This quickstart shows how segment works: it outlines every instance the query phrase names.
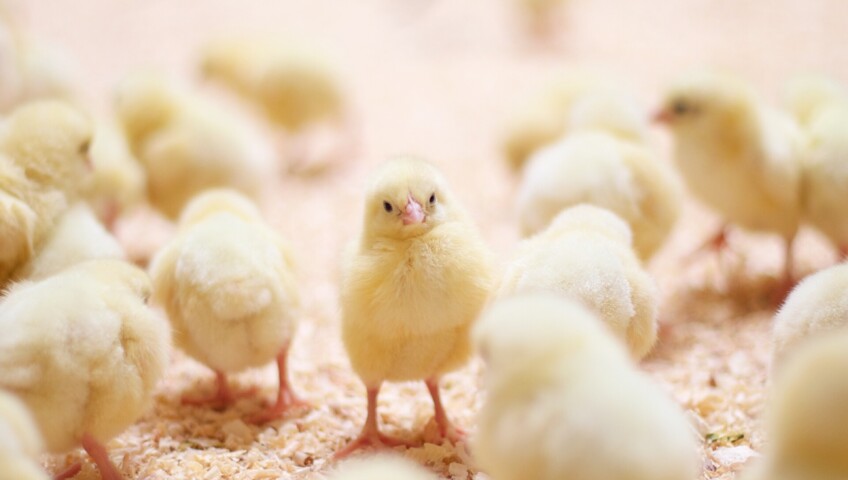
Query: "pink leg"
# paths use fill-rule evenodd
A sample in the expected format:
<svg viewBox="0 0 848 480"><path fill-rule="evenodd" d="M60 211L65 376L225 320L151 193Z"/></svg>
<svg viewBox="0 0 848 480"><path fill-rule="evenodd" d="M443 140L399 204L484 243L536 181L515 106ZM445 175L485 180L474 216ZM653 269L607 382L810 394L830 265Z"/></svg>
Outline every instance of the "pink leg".
<svg viewBox="0 0 848 480"><path fill-rule="evenodd" d="M220 371L215 371L216 377L216 391L210 395L198 397L193 397L183 396L181 400L184 405L211 405L216 408L223 408L232 404L239 398L255 395L257 388L252 388L242 392L233 392L228 385L226 374Z"/></svg>
<svg viewBox="0 0 848 480"><path fill-rule="evenodd" d="M108 454L104 446L87 433L82 436L82 446L90 456L97 466L102 480L123 480L123 477L109 458Z"/></svg>
<svg viewBox="0 0 848 480"><path fill-rule="evenodd" d="M838 248L839 256L839 262L841 262L848 261L848 244L844 245L843 245Z"/></svg>
<svg viewBox="0 0 848 480"><path fill-rule="evenodd" d="M53 480L65 480L70 479L77 475L81 471L82 467L81 463L77 462L64 470L55 476L54 475Z"/></svg>
<svg viewBox="0 0 848 480"><path fill-rule="evenodd" d="M343 459L358 450L367 446L372 446L378 448L389 448L400 445L411 446L411 443L384 435L379 430L377 422L377 398L379 393L380 386L367 388L368 404L367 418L362 430L358 437L342 449L336 452L333 457L334 460Z"/></svg>
<svg viewBox="0 0 848 480"><path fill-rule="evenodd" d="M692 252L684 257L684 262L688 263L694 260L701 255L709 251L721 254L730 249L728 239L730 231L730 227L729 224L723 224L717 232L706 240L705 242Z"/></svg>
<svg viewBox="0 0 848 480"><path fill-rule="evenodd" d="M290 408L302 406L308 406L308 404L299 398L292 390L287 377L287 363L288 345L286 345L277 356L277 360L279 380L279 385L276 403L265 411L248 418L249 422L258 424L282 417Z"/></svg>
<svg viewBox="0 0 848 480"><path fill-rule="evenodd" d="M464 441L465 437L465 433L460 429L454 426L450 421L444 409L441 401L437 378L433 378L425 381L428 390L433 400L436 424L438 425L440 434L442 438L450 441L455 444Z"/></svg>

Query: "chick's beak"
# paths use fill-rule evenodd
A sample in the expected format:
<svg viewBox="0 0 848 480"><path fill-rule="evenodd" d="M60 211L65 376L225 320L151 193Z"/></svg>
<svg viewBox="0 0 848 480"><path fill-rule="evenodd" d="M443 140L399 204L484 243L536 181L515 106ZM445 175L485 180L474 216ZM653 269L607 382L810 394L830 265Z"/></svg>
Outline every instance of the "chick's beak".
<svg viewBox="0 0 848 480"><path fill-rule="evenodd" d="M672 115L668 110L663 108L654 113L651 118L652 122L657 123L663 124L667 124L671 123L673 119Z"/></svg>
<svg viewBox="0 0 848 480"><path fill-rule="evenodd" d="M402 220L404 225L408 225L412 224L421 223L425 220L425 214L421 205L411 195L408 195L407 203L401 215Z"/></svg>

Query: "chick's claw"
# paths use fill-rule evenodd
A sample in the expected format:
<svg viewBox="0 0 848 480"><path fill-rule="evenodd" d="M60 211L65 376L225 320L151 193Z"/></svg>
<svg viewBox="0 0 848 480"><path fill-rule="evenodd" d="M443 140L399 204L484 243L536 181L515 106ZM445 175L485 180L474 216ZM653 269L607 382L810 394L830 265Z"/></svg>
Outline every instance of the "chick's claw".
<svg viewBox="0 0 848 480"><path fill-rule="evenodd" d="M196 397L184 396L180 399L183 405L202 406L211 406L215 408L224 408L231 405L241 398L252 397L256 395L258 391L258 387L251 387L245 390L239 391L234 391L228 387L226 375L221 372L216 372L216 391L208 395Z"/></svg>
<svg viewBox="0 0 848 480"><path fill-rule="evenodd" d="M414 442L404 440L388 436L378 430L370 429L365 427L358 437L342 449L335 453L333 457L334 460L340 460L346 458L358 450L368 447L372 447L376 449L390 449L398 446L411 447L415 446Z"/></svg>

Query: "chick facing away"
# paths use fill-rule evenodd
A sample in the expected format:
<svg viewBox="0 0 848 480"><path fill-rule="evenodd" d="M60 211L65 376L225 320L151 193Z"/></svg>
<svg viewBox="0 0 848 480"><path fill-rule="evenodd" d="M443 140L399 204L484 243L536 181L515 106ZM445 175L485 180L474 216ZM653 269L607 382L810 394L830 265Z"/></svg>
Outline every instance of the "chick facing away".
<svg viewBox="0 0 848 480"><path fill-rule="evenodd" d="M424 380L433 399L436 423L442 436L454 441L461 439L461 434L450 422L441 404L438 382L440 376L463 365L470 356L469 329L490 293L492 278L489 255L474 226L452 194L445 178L432 164L419 159L399 156L384 163L372 175L366 191L362 229L358 240L348 253L342 275L341 296L343 341L353 369L365 384L368 395L368 414L361 435L336 455L345 456L363 445L388 446L403 443L380 433L377 423L377 397L383 381Z"/></svg>
<svg viewBox="0 0 848 480"><path fill-rule="evenodd" d="M572 301L544 295L527 295L500 300L488 309L474 329L474 343L488 365L484 380L488 398L478 415L478 430L472 445L475 458L493 480L557 480L565 478L572 480L678 480L695 478L698 462L695 439L680 408L669 399L642 373L633 366L624 349L604 328L592 313Z"/></svg>
<svg viewBox="0 0 848 480"><path fill-rule="evenodd" d="M625 342L636 359L641 359L652 349L657 337L658 293L656 284L644 269L632 249L630 228L623 220L610 211L589 205L580 205L562 211L544 231L521 243L503 278L498 295L501 299L515 294L548 293L577 301L591 310L619 337Z"/></svg>
<svg viewBox="0 0 848 480"><path fill-rule="evenodd" d="M37 458L43 451L43 441L36 425L30 413L24 404L11 394L0 390L0 471L4 478L19 480L48 480L48 476L38 464Z"/></svg>
<svg viewBox="0 0 848 480"><path fill-rule="evenodd" d="M398 456L382 454L353 459L344 462L330 475L329 480L436 480L437 476L410 461Z"/></svg>

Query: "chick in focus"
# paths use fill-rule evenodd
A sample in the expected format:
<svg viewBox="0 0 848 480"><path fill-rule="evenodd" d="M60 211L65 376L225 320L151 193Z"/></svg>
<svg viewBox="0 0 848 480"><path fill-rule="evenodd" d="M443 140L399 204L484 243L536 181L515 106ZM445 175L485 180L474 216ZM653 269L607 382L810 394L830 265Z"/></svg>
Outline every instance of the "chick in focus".
<svg viewBox="0 0 848 480"><path fill-rule="evenodd" d="M89 189L86 194L87 199L101 220L111 229L119 216L142 204L146 196L146 175L144 169L134 156L123 133L117 125L105 122L97 125L90 150L93 173Z"/></svg>
<svg viewBox="0 0 848 480"><path fill-rule="evenodd" d="M335 455L342 457L365 445L380 447L405 443L380 433L377 422L377 398L383 381L424 380L434 402L436 424L442 437L457 442L463 435L451 423L442 405L438 385L440 376L463 365L470 357L469 330L493 287L488 251L468 216L454 198L443 175L431 164L415 158L399 157L384 163L373 173L366 192L362 230L358 240L348 253L342 274L341 296L343 341L353 368L366 386L368 401L367 419L360 436Z"/></svg>
<svg viewBox="0 0 848 480"><path fill-rule="evenodd" d="M226 374L266 364L276 358L279 375L279 386L276 404L251 419L257 423L280 417L291 407L301 403L289 386L287 374L287 352L295 330L299 304L291 254L283 240L264 223L258 209L245 197L232 190L211 190L192 200L181 217L177 237L154 258L150 268L154 289L154 301L166 310L173 326L175 343L192 357L213 369L216 373L217 389L210 397L196 398L183 397L183 402L193 404L212 403L219 406L233 402L237 394L228 387Z"/></svg>
<svg viewBox="0 0 848 480"><path fill-rule="evenodd" d="M154 387L163 374L168 360L170 335L167 323L144 303L151 292L149 278L140 269L119 260L92 260L74 266L44 280L16 284L7 293L0 304L0 358L0 388L9 390L20 398L33 413L49 452L60 453L82 445L97 465L103 479L114 480L122 478L103 445L138 419L149 405Z"/></svg>
<svg viewBox="0 0 848 480"><path fill-rule="evenodd" d="M437 476L412 462L401 457L389 455L376 455L367 457L354 459L342 463L330 476L329 480L437 480Z"/></svg>
<svg viewBox="0 0 848 480"><path fill-rule="evenodd" d="M788 360L775 379L771 393L766 425L769 440L766 452L760 463L739 477L746 480L840 480L848 477L848 411L845 407L848 402L848 332L843 331L826 337L820 337L800 347Z"/></svg>
<svg viewBox="0 0 848 480"><path fill-rule="evenodd" d="M634 247L641 260L649 260L662 245L672 229L679 215L682 192L679 182L670 169L660 162L648 148L603 132L590 130L572 133L556 143L542 149L531 157L519 186L517 204L522 232L526 235L532 235L544 229L561 210L584 202L610 210L626 221L632 230Z"/></svg>
<svg viewBox="0 0 848 480"><path fill-rule="evenodd" d="M481 468L495 480L557 480L565 478L572 480L679 480L696 478L698 459L694 437L680 408L663 394L646 376L634 368L624 349L603 327L597 317L576 303L550 296L526 295L499 301L488 310L474 329L473 339L488 366L484 381L488 399L479 414L477 435L471 445Z"/></svg>
<svg viewBox="0 0 848 480"><path fill-rule="evenodd" d="M117 114L133 153L143 166L147 176L147 193L150 203L170 219L176 219L187 203L200 192L214 188L232 188L255 198L259 195L264 179L272 172L274 164L273 147L260 135L230 113L222 110L200 97L190 95L163 78L147 74L138 74L125 80L119 88L116 103Z"/></svg>
<svg viewBox="0 0 848 480"><path fill-rule="evenodd" d="M645 271L632 249L630 228L623 220L608 210L588 205L580 205L565 210L556 217L546 230L523 242L505 274L499 292L501 298L517 294L549 293L579 302L598 315L611 330L627 344L635 359L641 359L652 349L657 337L658 293L654 281Z"/></svg>
<svg viewBox="0 0 848 480"><path fill-rule="evenodd" d="M48 476L39 465L37 459L43 450L43 441L35 423L29 411L17 398L10 394L0 390L0 470L5 478L20 480L49 480Z"/></svg>
<svg viewBox="0 0 848 480"><path fill-rule="evenodd" d="M785 295L794 283L792 246L801 218L801 163L803 137L797 124L788 116L763 104L748 86L733 78L712 74L696 74L682 79L672 87L655 119L669 127L675 140L675 159L685 181L694 195L724 218L726 222L751 230L776 233L785 240L785 260L780 294ZM709 242L716 247L726 244L726 227Z"/></svg>
<svg viewBox="0 0 848 480"><path fill-rule="evenodd" d="M819 271L807 277L796 286L774 318L773 335L773 364L776 366L783 363L799 346L812 338L831 335L842 330L848 330L848 262Z"/></svg>

